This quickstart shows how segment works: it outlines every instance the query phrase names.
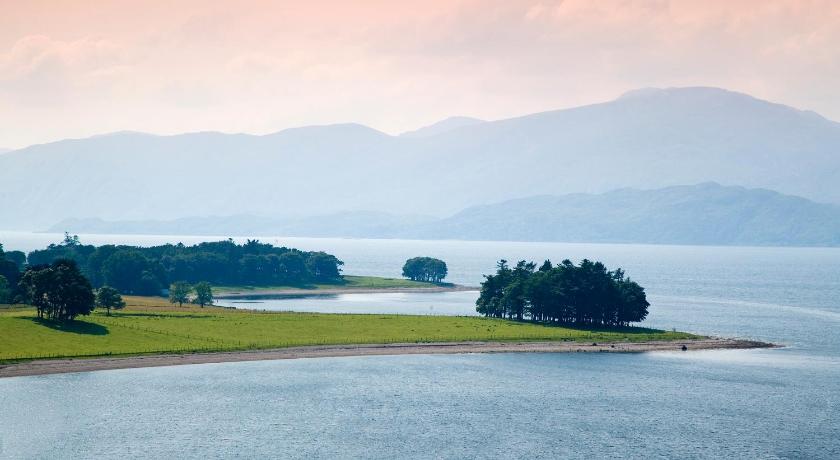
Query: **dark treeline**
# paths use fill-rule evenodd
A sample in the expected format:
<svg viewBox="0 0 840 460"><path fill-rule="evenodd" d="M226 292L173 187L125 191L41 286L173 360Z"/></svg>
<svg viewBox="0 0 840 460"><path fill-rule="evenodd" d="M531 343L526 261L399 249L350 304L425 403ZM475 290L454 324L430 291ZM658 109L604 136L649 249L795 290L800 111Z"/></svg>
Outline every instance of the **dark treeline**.
<svg viewBox="0 0 840 460"><path fill-rule="evenodd" d="M1 242L0 245L0 304L12 302L16 296L18 291L17 286L23 269L24 269L26 258L25 254L19 251L5 251Z"/></svg>
<svg viewBox="0 0 840 460"><path fill-rule="evenodd" d="M446 263L439 259L428 257L414 257L406 261L402 270L402 275L405 277L415 281L421 281L439 283L447 276L448 271Z"/></svg>
<svg viewBox="0 0 840 460"><path fill-rule="evenodd" d="M334 256L323 252L309 252L283 247L277 247L251 239L240 245L231 240L203 243L191 246L169 244L151 247L139 247L120 245L93 246L81 244L77 237L67 235L63 243L51 245L45 249L30 252L26 261L29 266L46 265L60 259L73 260L94 287L110 286L125 294L146 295L157 295L172 282L179 281L194 283L204 281L217 285L291 285L315 282L333 282L341 279L340 268L343 263ZM13 276L16 281L21 276L17 272Z"/></svg>
<svg viewBox="0 0 840 460"><path fill-rule="evenodd" d="M554 267L549 260L536 270L536 263L521 261L511 268L504 259L499 262L497 272L493 275L485 275L485 280L481 285L480 296L476 303L478 312L487 316L520 320L529 319L541 322L596 326L627 326L631 323L643 321L647 317L649 304L646 299L644 288L627 278L621 269L610 271L601 263L584 259L578 266L566 259Z"/></svg>

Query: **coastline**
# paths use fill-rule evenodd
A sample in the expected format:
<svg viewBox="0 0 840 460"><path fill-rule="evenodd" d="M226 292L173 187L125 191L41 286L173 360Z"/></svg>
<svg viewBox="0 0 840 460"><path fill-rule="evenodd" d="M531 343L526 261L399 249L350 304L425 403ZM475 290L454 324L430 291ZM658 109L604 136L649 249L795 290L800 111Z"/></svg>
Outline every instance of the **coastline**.
<svg viewBox="0 0 840 460"><path fill-rule="evenodd" d="M38 360L7 364L0 364L0 378L123 369L200 364L329 357L375 356L388 355L499 353L559 353L582 352L636 353L664 351L682 351L684 346L687 351L721 349L773 348L778 345L758 341L716 338L666 341L592 343L563 341L543 342L448 342L311 346L258 350L201 353L140 355L136 356Z"/></svg>
<svg viewBox="0 0 840 460"><path fill-rule="evenodd" d="M242 290L221 291L214 295L214 299L260 299L280 296L299 297L324 296L346 294L396 293L432 293L478 291L478 287L454 285L448 286L372 288L361 287L357 288L351 287L345 287L314 289L291 288Z"/></svg>

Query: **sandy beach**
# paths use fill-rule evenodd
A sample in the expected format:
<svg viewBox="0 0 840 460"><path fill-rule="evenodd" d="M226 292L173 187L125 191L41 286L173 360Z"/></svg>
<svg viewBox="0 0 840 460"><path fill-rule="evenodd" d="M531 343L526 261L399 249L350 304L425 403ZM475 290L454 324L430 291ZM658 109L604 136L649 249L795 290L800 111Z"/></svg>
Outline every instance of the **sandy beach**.
<svg viewBox="0 0 840 460"><path fill-rule="evenodd" d="M420 354L510 353L548 353L591 352L631 353L665 351L691 351L696 350L770 348L776 345L762 342L733 339L707 338L694 340L638 342L618 342L599 344L575 342L468 342L343 345L295 347L276 349L207 353L169 354L120 357L42 360L0 365L0 378L64 373L195 364L268 360L333 357Z"/></svg>

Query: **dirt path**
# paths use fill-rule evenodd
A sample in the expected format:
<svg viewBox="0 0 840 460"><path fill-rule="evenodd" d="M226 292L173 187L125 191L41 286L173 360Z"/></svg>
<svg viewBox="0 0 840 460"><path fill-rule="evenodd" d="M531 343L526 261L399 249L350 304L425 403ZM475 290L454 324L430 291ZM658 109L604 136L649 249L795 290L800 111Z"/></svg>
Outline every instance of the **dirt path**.
<svg viewBox="0 0 840 460"><path fill-rule="evenodd" d="M169 354L104 358L43 360L11 364L0 364L0 378L9 377L106 370L211 363L329 357L418 354L510 353L519 352L555 353L560 352L644 352L689 350L767 348L775 345L761 342L731 339L710 338L695 340L639 342L620 342L600 344L573 342L474 342L426 343L313 346L263 350L209 353Z"/></svg>

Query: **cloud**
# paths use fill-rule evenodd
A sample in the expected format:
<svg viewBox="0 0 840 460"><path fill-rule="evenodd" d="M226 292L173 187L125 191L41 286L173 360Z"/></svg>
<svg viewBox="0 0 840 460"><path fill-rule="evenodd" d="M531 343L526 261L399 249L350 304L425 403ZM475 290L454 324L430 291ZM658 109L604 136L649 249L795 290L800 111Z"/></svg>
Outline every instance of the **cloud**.
<svg viewBox="0 0 840 460"><path fill-rule="evenodd" d="M7 53L0 55L0 93L12 98L20 104L51 105L65 103L76 92L95 88L100 91L107 88L107 83L120 75L125 74L128 61L123 48L106 39L85 38L73 41L56 40L44 35L30 35L17 40Z"/></svg>
<svg viewBox="0 0 840 460"><path fill-rule="evenodd" d="M355 121L398 133L455 113L491 119L602 101L638 87L703 85L721 86L840 118L840 46L840 2L833 0L604 0L422 0L408 1L370 0L350 2L340 0L224 2L149 0L142 5L94 0L92 5L19 3L5 10L0 20L0 123L8 127L0 138L0 145L17 145L112 128L166 132L212 129L263 132L301 124Z"/></svg>

